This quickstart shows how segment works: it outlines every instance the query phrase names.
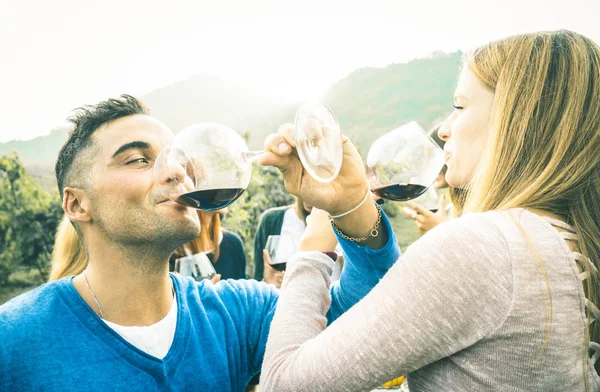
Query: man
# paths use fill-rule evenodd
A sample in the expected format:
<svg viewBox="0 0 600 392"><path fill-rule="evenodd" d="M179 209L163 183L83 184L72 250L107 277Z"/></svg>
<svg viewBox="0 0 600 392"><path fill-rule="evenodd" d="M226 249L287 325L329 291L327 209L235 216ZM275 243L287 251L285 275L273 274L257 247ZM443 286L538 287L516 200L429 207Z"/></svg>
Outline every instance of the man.
<svg viewBox="0 0 600 392"><path fill-rule="evenodd" d="M173 137L168 128L152 117L142 103L133 97L124 95L81 109L72 119L76 127L58 155L56 174L65 212L77 231L86 251L89 263L83 274L49 283L16 298L0 307L0 390L36 391L41 390L144 390L242 391L253 375L260 371L270 324L278 298L278 291L272 286L254 281L197 282L168 273L168 257L177 247L198 236L200 227L196 211L168 200L161 194L164 186L179 187L186 179L184 173L176 173L156 181L152 163ZM376 284L397 257L397 247L387 246L377 251L386 255L379 266L371 257L366 265L348 265L340 283L332 286L332 302L328 317L329 323L354 304ZM394 238L386 220L389 237Z"/></svg>

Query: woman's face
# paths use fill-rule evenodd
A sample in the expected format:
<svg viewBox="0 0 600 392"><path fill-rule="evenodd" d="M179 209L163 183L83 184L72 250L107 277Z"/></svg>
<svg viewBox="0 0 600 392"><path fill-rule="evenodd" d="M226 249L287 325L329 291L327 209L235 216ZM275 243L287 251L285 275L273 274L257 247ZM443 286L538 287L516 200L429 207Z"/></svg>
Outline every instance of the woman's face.
<svg viewBox="0 0 600 392"><path fill-rule="evenodd" d="M454 98L454 111L445 121L438 132L438 136L446 142L444 149L446 156L446 163L447 167L446 178L449 185L460 188L468 188L468 184L472 177L481 159L488 137L488 128L492 110L494 98L494 92L483 84L466 66L460 76Z"/></svg>

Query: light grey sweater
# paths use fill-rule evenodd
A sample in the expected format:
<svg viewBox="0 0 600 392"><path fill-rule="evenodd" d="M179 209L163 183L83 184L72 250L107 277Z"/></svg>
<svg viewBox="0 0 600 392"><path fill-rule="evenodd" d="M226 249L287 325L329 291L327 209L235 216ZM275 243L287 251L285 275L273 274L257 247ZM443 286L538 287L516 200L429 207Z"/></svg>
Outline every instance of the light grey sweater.
<svg viewBox="0 0 600 392"><path fill-rule="evenodd" d="M411 392L432 391L562 391L585 391L584 376L589 381L589 391L600 391L600 379L592 366L600 351L597 344L586 341L586 301L577 264L585 262L579 254L570 251L566 241L575 234L558 231L553 225L572 230L567 224L538 216L521 208L507 211L472 214L442 224L414 243L390 270L371 293L327 328L325 316L330 301L328 292L330 259L316 252L301 253L289 262L276 313L272 324L261 377L261 391L358 391L369 390L400 375L407 374ZM588 348L596 352L593 359L588 354Z"/></svg>

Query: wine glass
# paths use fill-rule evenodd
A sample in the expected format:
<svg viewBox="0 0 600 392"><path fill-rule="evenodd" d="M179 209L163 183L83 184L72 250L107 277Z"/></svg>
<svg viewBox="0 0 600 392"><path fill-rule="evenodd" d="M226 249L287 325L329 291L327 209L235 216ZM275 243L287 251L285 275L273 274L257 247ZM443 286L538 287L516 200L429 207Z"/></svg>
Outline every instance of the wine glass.
<svg viewBox="0 0 600 392"><path fill-rule="evenodd" d="M279 271L285 270L287 261L297 252L298 247L293 237L288 234L282 234L280 235L270 235L267 239L266 248L269 253L271 261L269 264L273 268Z"/></svg>
<svg viewBox="0 0 600 392"><path fill-rule="evenodd" d="M210 211L225 208L243 194L251 179L252 164L264 151L249 151L244 139L235 131L223 125L214 123L200 123L189 126L176 135L172 143L159 153L154 166L154 172L163 197L183 205ZM335 179L341 167L343 156L342 135L337 120L329 108L321 103L311 103L300 106L296 115L294 136L299 157L306 170L318 181L329 182Z"/></svg>
<svg viewBox="0 0 600 392"><path fill-rule="evenodd" d="M369 151L367 158L368 175L371 179L372 192L383 198L395 201L405 201L414 199L425 193L434 181L444 164L444 152L427 134L417 123L413 121L385 134L375 141Z"/></svg>
<svg viewBox="0 0 600 392"><path fill-rule="evenodd" d="M438 210L438 206L439 198L435 186L430 186L427 191L412 201L419 204L424 208L435 214Z"/></svg>
<svg viewBox="0 0 600 392"><path fill-rule="evenodd" d="M175 269L183 276L191 276L198 280L211 279L216 275L216 271L207 255L208 252L201 252L196 254L192 254L176 259Z"/></svg>

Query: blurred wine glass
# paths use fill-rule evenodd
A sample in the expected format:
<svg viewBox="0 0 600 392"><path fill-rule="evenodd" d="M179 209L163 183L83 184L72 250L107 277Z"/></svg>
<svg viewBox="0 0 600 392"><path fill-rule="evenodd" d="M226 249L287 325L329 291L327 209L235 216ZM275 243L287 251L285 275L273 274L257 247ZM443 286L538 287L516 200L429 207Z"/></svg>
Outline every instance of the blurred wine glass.
<svg viewBox="0 0 600 392"><path fill-rule="evenodd" d="M369 151L367 158L368 175L373 193L385 199L396 201L405 201L414 199L425 193L432 184L444 164L444 152L427 134L417 123L413 121L383 135L374 142Z"/></svg>

